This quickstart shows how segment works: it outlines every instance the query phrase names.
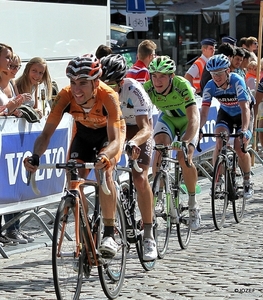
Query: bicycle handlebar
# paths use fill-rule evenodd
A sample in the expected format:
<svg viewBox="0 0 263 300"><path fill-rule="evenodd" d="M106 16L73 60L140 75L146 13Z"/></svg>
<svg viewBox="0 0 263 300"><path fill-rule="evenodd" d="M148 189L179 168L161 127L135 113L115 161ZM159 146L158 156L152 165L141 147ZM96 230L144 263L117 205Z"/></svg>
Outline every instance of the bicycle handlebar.
<svg viewBox="0 0 263 300"><path fill-rule="evenodd" d="M182 142L182 149L181 149L183 153L184 157L184 159L186 166L190 168L191 167L193 166L190 163L189 165L188 158L187 154L188 156L187 146L185 142ZM154 150L164 151L167 150L174 150L174 149L171 145L157 144L154 146Z"/></svg>
<svg viewBox="0 0 263 300"><path fill-rule="evenodd" d="M204 133L202 134L202 138L205 137L217 137L222 139L231 138L231 137L235 138L239 137L240 139L241 149L243 153L247 153L247 149L245 147L243 140L243 134L242 132L231 134L225 131L226 132L214 133ZM200 140L199 140L196 148L198 152L202 152L202 150L200 146Z"/></svg>
<svg viewBox="0 0 263 300"><path fill-rule="evenodd" d="M94 169L94 163L79 163L72 161L65 163L47 164L43 164L38 167L40 169L62 169L71 170L84 168L85 169ZM111 193L107 185L106 178L106 172L103 170L99 170L100 185L101 185L103 191L106 195L110 195ZM31 185L33 192L37 195L41 194L40 193L39 188L38 190L35 179L35 173L27 172L29 173L27 178L28 186L31 181Z"/></svg>

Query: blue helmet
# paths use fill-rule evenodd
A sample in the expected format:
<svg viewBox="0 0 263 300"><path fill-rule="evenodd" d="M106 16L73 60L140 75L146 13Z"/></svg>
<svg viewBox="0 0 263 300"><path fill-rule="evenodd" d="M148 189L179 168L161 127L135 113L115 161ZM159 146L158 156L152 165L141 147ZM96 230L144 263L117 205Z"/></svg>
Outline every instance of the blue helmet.
<svg viewBox="0 0 263 300"><path fill-rule="evenodd" d="M215 55L210 58L207 63L206 66L207 71L211 72L216 71L219 69L228 69L230 66L230 62L228 58L228 57L223 54L217 54L219 55Z"/></svg>

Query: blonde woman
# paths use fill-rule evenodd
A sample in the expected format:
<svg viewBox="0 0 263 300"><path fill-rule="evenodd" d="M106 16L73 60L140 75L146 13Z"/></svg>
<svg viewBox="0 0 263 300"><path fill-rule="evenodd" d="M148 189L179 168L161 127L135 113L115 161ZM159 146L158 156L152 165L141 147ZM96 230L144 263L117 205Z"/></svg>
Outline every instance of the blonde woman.
<svg viewBox="0 0 263 300"><path fill-rule="evenodd" d="M45 86L47 99L50 100L52 96L52 84L50 75L46 61L40 57L34 57L27 63L24 70L22 75L16 80L16 85L19 93L30 93L32 96L32 101L29 103L24 103L31 106L36 109L42 110L42 108L39 104L38 100L39 90L39 85L42 84ZM49 102L46 102L46 106L47 104Z"/></svg>

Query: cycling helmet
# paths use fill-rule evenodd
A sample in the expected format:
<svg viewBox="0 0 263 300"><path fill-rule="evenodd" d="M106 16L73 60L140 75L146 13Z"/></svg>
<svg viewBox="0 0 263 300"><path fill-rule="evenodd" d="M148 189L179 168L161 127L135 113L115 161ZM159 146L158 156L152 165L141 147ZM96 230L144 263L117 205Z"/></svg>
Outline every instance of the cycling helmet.
<svg viewBox="0 0 263 300"><path fill-rule="evenodd" d="M101 75L102 71L101 69L101 65L99 61L94 54L87 54L80 57L77 57L71 60L68 65L66 69L66 76L71 79L76 80L82 78L84 78L88 80L93 80L97 78Z"/></svg>
<svg viewBox="0 0 263 300"><path fill-rule="evenodd" d="M102 69L102 75L100 79L106 83L111 82L119 82L125 77L127 69L127 66L125 58L120 54L111 54L107 56L102 58L101 57L100 63L101 61Z"/></svg>
<svg viewBox="0 0 263 300"><path fill-rule="evenodd" d="M219 55L215 55L210 58L207 63L206 66L207 71L211 72L216 71L219 69L228 69L230 66L230 62L228 58L228 57L223 54L217 54Z"/></svg>
<svg viewBox="0 0 263 300"><path fill-rule="evenodd" d="M176 70L176 66L174 60L167 56L159 56L155 58L154 58L150 64L149 67L149 72L152 73L157 73L155 72L166 74L173 74Z"/></svg>

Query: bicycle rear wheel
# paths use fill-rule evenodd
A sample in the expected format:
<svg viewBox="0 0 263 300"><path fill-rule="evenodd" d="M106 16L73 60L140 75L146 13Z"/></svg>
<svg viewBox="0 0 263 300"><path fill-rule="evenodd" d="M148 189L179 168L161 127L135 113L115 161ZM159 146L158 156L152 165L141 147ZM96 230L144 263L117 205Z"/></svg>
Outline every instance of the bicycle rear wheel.
<svg viewBox="0 0 263 300"><path fill-rule="evenodd" d="M102 264L98 267L98 271L101 285L105 294L109 299L113 299L117 298L120 293L122 288L125 275L126 261L127 250L126 231L125 221L122 209L121 208L119 200L117 200L117 205L115 225L114 238L118 245L118 249L117 253L113 258L109 259L102 259ZM98 232L97 247L100 245L102 237L103 229L103 225L100 221L100 227Z"/></svg>
<svg viewBox="0 0 263 300"><path fill-rule="evenodd" d="M165 255L168 248L169 240L171 232L171 222L170 203L171 195L170 191L167 191L167 175L163 172L158 172L155 176L152 189L154 197L154 221L155 235L158 257L162 259Z"/></svg>
<svg viewBox="0 0 263 300"><path fill-rule="evenodd" d="M76 243L75 230L74 209L72 203L73 198L65 196L61 201L58 207L55 220L53 233L52 250L52 263L53 277L56 295L58 300L71 299L78 299L81 291L83 275L84 247L79 257L76 257ZM80 236L82 239L81 229L80 227Z"/></svg>
<svg viewBox="0 0 263 300"><path fill-rule="evenodd" d="M225 221L226 211L228 203L228 178L227 171L226 162L223 156L219 155L217 159L214 168L212 183L211 196L211 201L213 221L215 226L217 230L220 230L224 224Z"/></svg>
<svg viewBox="0 0 263 300"><path fill-rule="evenodd" d="M241 169L238 164L237 162L236 164L236 168L235 173L234 173L232 178L232 182L234 182L234 188L236 192L236 198L232 200L233 210L234 217L236 222L239 223L242 221L244 214L246 202L246 199L244 198L243 177L243 173Z"/></svg>
<svg viewBox="0 0 263 300"><path fill-rule="evenodd" d="M180 180L178 198L179 202L179 207L175 208L177 209L177 214L179 218L179 223L178 221L176 225L177 229L177 235L179 244L181 248L181 249L185 249L188 247L190 240L191 234L191 230L189 224L189 216L188 203L188 199L189 199L187 190L185 190L185 185L182 185L182 177Z"/></svg>

